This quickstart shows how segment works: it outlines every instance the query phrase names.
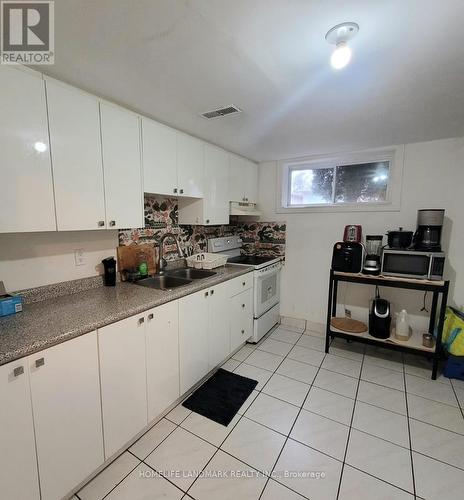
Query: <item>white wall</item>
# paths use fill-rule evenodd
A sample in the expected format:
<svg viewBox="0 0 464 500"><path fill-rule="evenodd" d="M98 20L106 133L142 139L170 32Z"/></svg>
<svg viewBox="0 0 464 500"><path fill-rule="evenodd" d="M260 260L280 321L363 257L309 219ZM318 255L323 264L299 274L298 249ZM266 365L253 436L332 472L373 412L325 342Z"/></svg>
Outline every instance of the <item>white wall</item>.
<svg viewBox="0 0 464 500"><path fill-rule="evenodd" d="M7 291L12 291L102 274L101 259L110 256L115 256L118 243L117 231L113 230L101 231L52 232L34 233L0 234L0 280L4 281ZM85 265L75 266L74 255L74 249L84 249Z"/></svg>
<svg viewBox="0 0 464 500"><path fill-rule="evenodd" d="M379 234L402 226L406 229L415 230L417 210L421 208L445 208L446 212L443 245L447 255L446 275L452 282L449 302L459 306L464 305L464 138L406 144L405 149L402 198L400 212L316 213L276 214L277 161L261 163L259 167L259 199L263 220L287 221L286 262L282 277L282 290L281 315L307 319L318 324L325 321L329 271L333 244L342 239L344 226L351 223L363 225L363 234ZM416 317L412 318L417 327L426 325L425 313L420 313L423 296L420 292L407 292L383 288L380 293L391 301L395 311L404 307ZM368 300L373 296L373 287L341 284L338 298L343 301L344 297L355 318L367 321Z"/></svg>

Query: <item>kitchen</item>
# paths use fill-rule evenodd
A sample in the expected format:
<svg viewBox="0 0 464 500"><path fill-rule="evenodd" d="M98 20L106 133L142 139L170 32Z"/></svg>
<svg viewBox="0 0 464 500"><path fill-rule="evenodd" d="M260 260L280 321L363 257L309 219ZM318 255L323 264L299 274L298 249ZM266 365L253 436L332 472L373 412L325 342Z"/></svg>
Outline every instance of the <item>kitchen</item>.
<svg viewBox="0 0 464 500"><path fill-rule="evenodd" d="M435 282L449 282L447 305L460 312L464 303L461 200L464 153L464 120L462 94L462 50L447 26L463 14L460 2L449 1L424 13L420 2L411 1L404 18L412 21L419 10L436 29L424 45L412 43L409 55L400 53L407 32L406 24L373 35L371 27L382 19L381 13L354 0L350 9L309 2L305 7L274 1L269 16L280 14L310 45L296 47L286 67L293 79L292 98L269 110L272 85L286 86L268 59L259 60L273 84L248 60L236 59L221 32L203 33L229 15L226 28L249 43L249 58L267 53L257 46L259 18L267 10L262 1L241 2L235 6L206 1L190 7L180 2L158 2L131 10L123 0L111 4L111 26L98 30L86 17L103 20L104 7L87 1L55 3L55 64L24 67L0 64L1 108L0 280L5 287L0 324L0 364L2 397L0 475L4 497L47 500L58 498L230 498L239 492L242 498L456 498L463 485L464 387L458 376L444 376L450 359L459 368L459 333L442 360L438 334L448 326L433 322L433 353L441 356L436 380L431 380L432 359L410 349L394 350L371 338L336 338L326 326L330 271L334 245L344 242L344 226L362 226L362 236L383 235L381 247L388 245L387 231L416 231L419 209L444 209L439 249L445 254L444 273ZM381 298L389 301L393 328L403 308L414 334L428 334L434 294L379 285ZM334 316L367 324L375 286L352 282L339 284ZM398 79L388 75L388 63L367 57L376 42L384 58L419 67L437 86L413 86L409 73ZM119 32L152 57L152 66L111 49ZM358 190L353 165L364 175L363 182L376 183L376 198L348 203L343 197ZM318 99L301 83L297 68L314 46L314 57L304 72L323 72L324 83L312 82ZM365 83L363 104L356 85L358 74L387 81L378 87L385 102L375 99ZM433 43L450 75L444 84L426 56ZM345 68L330 67L330 53L352 46L353 59ZM205 73L209 62L228 72L215 50L231 58L229 81ZM243 75L251 70L267 91L243 91ZM329 110L347 104L355 127ZM270 52L282 57L277 41L261 31ZM206 392L222 377L221 403ZM296 108L304 105L308 118L290 119ZM372 164L386 168L388 173L364 174ZM125 13L133 26L142 26L140 35L127 29ZM232 24L247 13L246 30ZM291 45L291 37L280 28L281 41ZM359 116L375 103L378 113ZM64 20L75 21L76 31L69 30ZM153 15L153 25L143 20L147 11ZM348 19L344 30L330 30ZM423 291L424 280L413 282Z"/></svg>

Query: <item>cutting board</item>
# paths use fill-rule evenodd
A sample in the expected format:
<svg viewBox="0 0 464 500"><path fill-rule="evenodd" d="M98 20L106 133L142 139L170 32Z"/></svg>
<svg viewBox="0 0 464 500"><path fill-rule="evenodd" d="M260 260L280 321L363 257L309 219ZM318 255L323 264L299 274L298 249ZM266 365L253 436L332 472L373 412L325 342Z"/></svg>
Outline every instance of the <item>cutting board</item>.
<svg viewBox="0 0 464 500"><path fill-rule="evenodd" d="M362 333L367 331L368 329L365 323L349 318L341 318L335 317L331 319L331 325L337 329L352 333Z"/></svg>
<svg viewBox="0 0 464 500"><path fill-rule="evenodd" d="M141 251L144 255L148 266L148 274L152 275L156 273L156 251L153 245L149 244L141 244L133 245L117 247L118 270L121 274L121 280L125 279L124 274L122 271L136 268L138 255Z"/></svg>

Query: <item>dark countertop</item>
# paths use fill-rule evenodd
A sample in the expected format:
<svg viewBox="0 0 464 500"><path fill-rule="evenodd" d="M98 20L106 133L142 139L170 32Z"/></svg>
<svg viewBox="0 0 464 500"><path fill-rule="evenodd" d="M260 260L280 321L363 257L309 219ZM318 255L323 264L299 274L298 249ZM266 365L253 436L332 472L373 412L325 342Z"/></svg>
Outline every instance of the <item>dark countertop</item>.
<svg viewBox="0 0 464 500"><path fill-rule="evenodd" d="M147 310L252 271L253 267L228 264L215 270L217 274L211 277L194 281L190 284L166 291L148 288L128 283L119 283L114 287L102 287L25 305L23 312L0 319L0 365L13 361L123 319L143 312Z"/></svg>

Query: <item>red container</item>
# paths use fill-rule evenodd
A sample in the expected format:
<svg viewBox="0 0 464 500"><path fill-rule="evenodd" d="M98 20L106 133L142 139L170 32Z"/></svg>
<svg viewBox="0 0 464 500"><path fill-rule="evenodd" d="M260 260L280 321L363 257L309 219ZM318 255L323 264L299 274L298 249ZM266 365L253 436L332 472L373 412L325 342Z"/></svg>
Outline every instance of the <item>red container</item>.
<svg viewBox="0 0 464 500"><path fill-rule="evenodd" d="M354 242L361 243L362 241L362 226L360 225L346 225L344 231L343 241L348 242Z"/></svg>

